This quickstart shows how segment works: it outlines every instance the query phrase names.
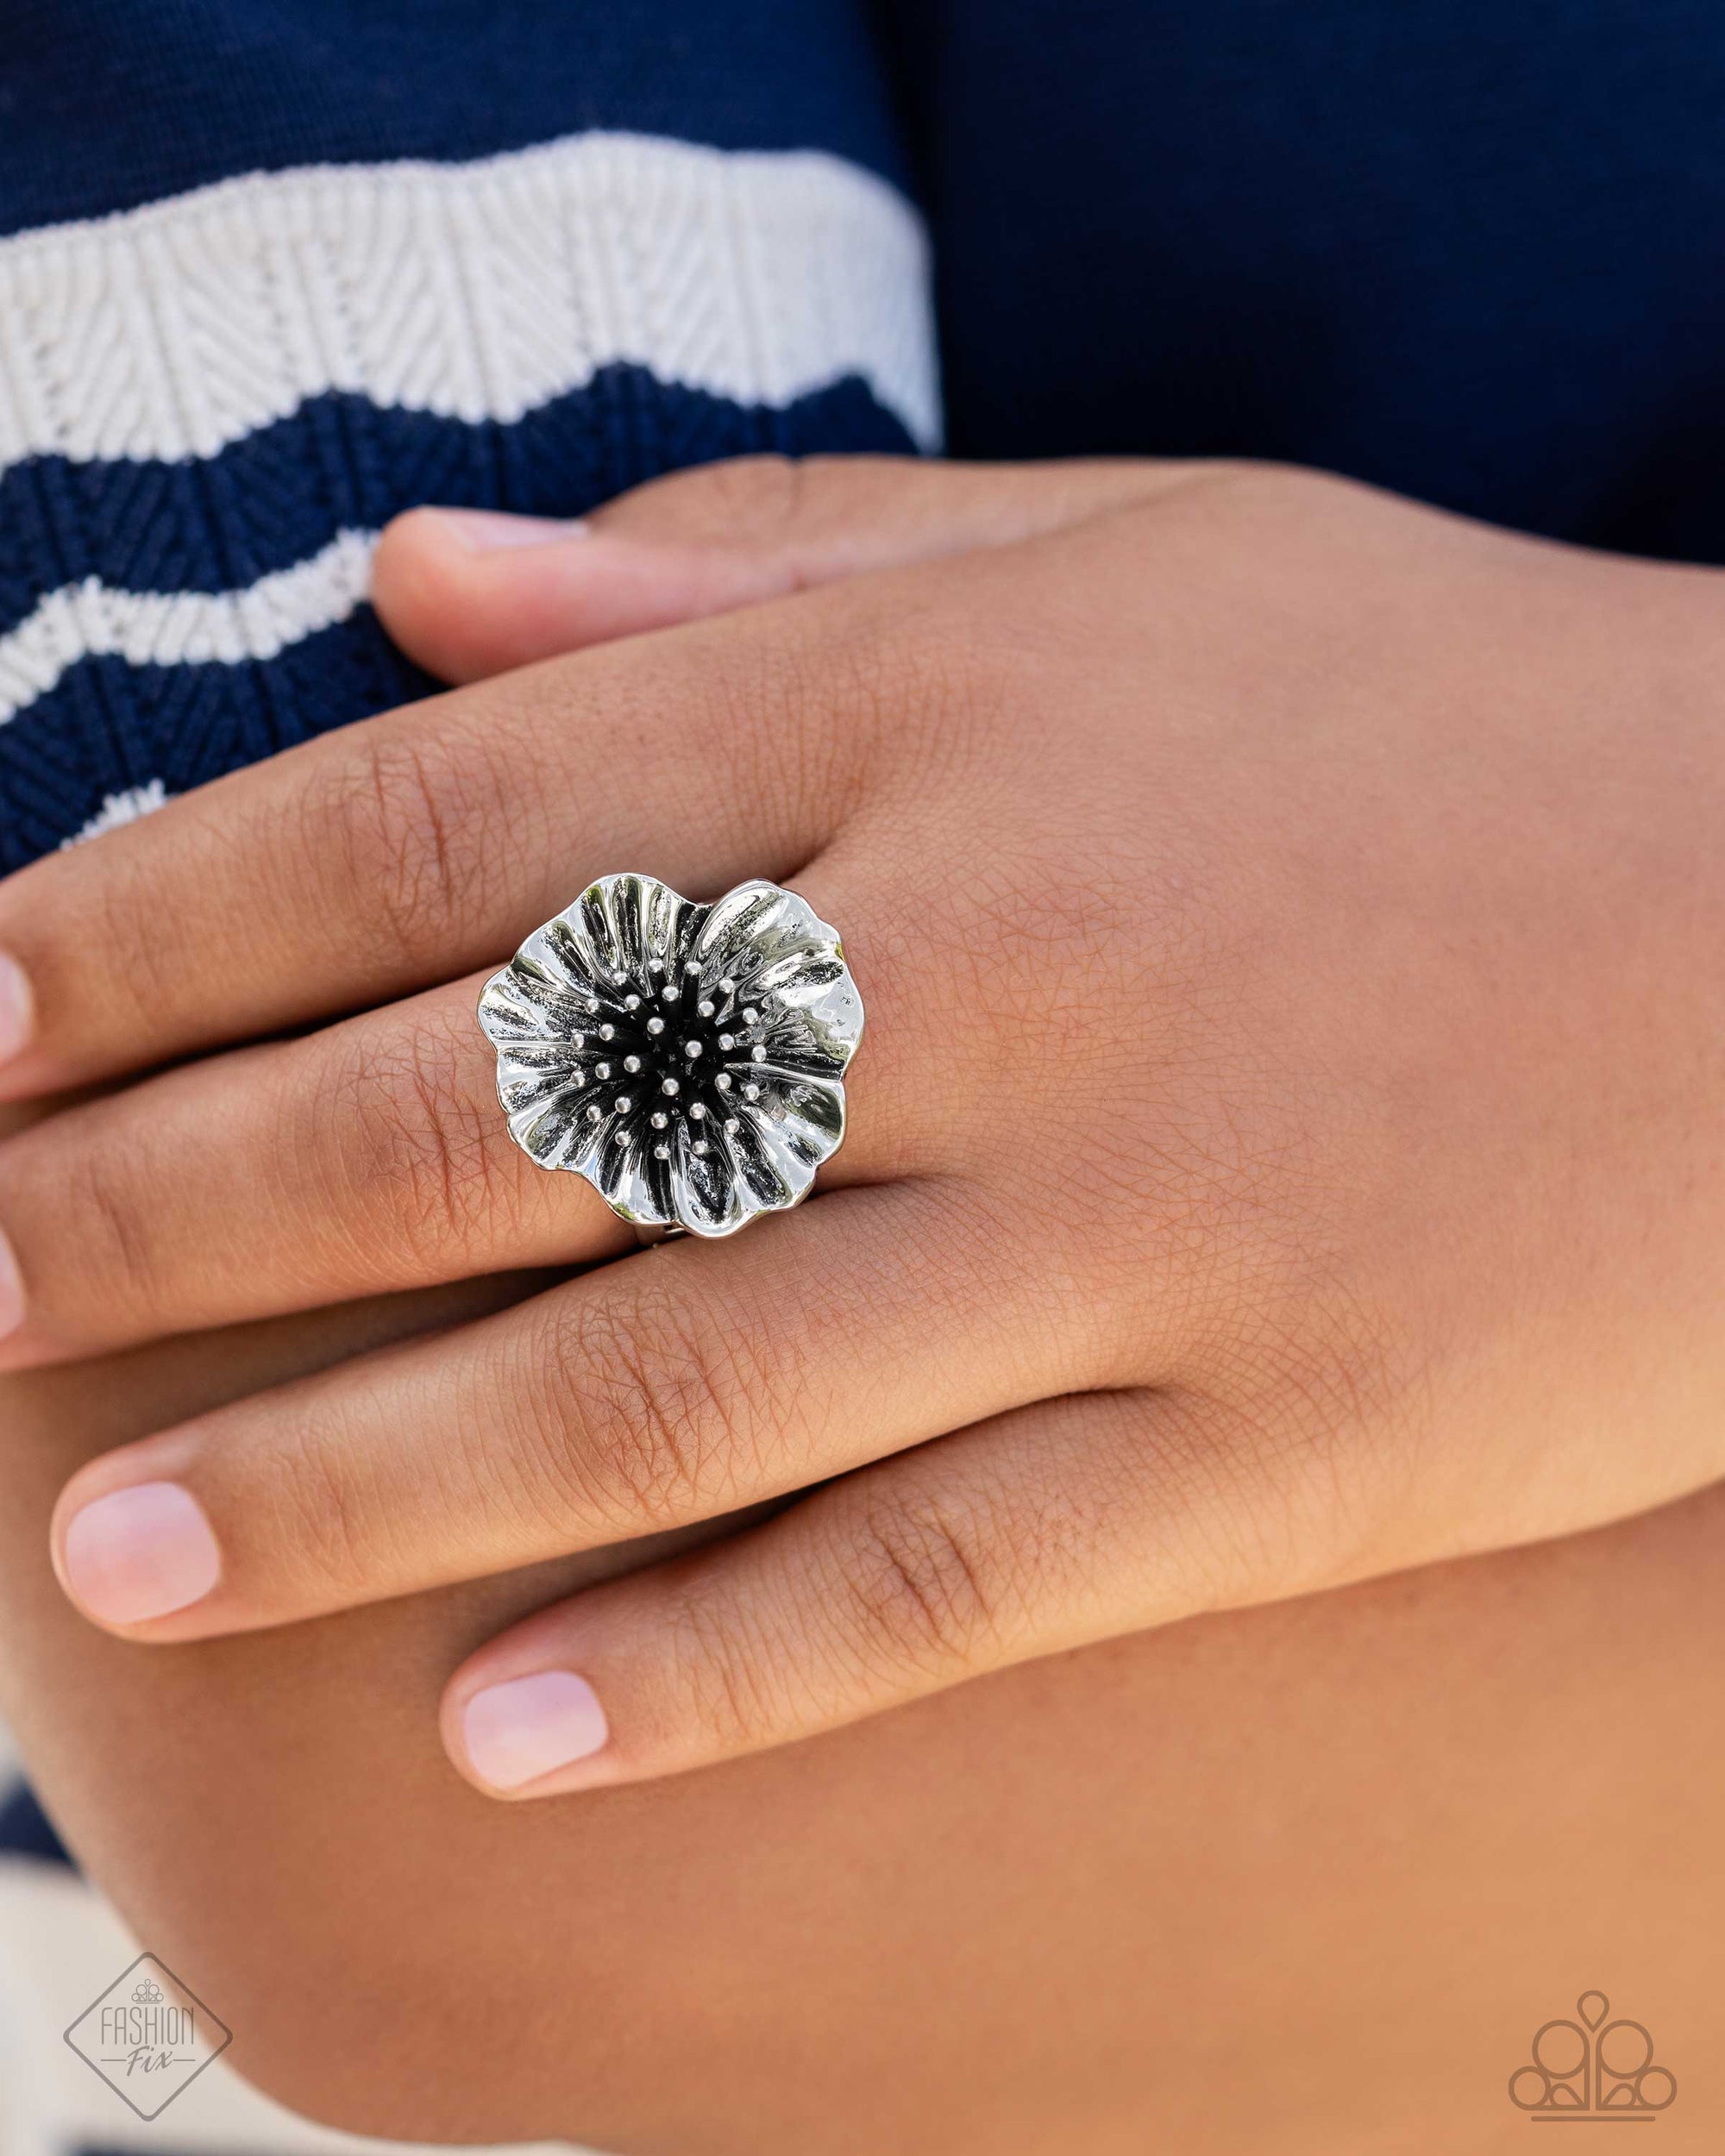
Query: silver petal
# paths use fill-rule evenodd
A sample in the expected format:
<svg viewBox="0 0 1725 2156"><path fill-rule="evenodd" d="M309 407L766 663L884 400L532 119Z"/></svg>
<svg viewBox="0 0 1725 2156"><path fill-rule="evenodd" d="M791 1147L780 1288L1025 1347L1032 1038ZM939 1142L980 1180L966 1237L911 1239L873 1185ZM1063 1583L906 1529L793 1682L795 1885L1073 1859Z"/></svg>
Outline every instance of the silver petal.
<svg viewBox="0 0 1725 2156"><path fill-rule="evenodd" d="M552 983L543 972L518 955L510 966L491 978L482 993L479 1007L480 1025L494 1045L546 1039L567 1040L588 1022L589 1002L567 988Z"/></svg>
<svg viewBox="0 0 1725 2156"><path fill-rule="evenodd" d="M714 1238L730 1234L746 1223L755 1210L746 1203L721 1134L706 1140L710 1149L703 1156L693 1153L693 1142L686 1131L680 1131L674 1151L673 1202L677 1224L698 1235Z"/></svg>
<svg viewBox="0 0 1725 2156"><path fill-rule="evenodd" d="M816 1073L841 1076L862 1037L863 1010L844 962L841 938L799 894L758 881L738 887L712 907L694 943L704 979L725 977L735 981L735 1004L766 1005L769 1012L766 1042L771 1058Z"/></svg>
<svg viewBox="0 0 1725 2156"><path fill-rule="evenodd" d="M586 1127L581 1094L567 1088L539 1101L522 1103L509 1117L509 1126L515 1141L541 1166L550 1169L565 1164L568 1154L584 1142L583 1134Z"/></svg>
<svg viewBox="0 0 1725 2156"><path fill-rule="evenodd" d="M566 1064L538 1069L513 1052L500 1056L498 1071L498 1094L512 1124L523 1111L543 1106L565 1093L584 1103L585 1095L580 1093L576 1082L577 1074Z"/></svg>
<svg viewBox="0 0 1725 2156"><path fill-rule="evenodd" d="M745 1204L750 1213L787 1209L806 1194L815 1172L781 1151L773 1139L770 1123L747 1108L737 1115L738 1129L726 1139Z"/></svg>
<svg viewBox="0 0 1725 2156"><path fill-rule="evenodd" d="M696 937L693 955L701 962L703 977L727 977L736 981L739 1000L748 1000L747 990L760 974L785 959L806 955L812 957L837 956L840 943L836 931L820 921L801 895L757 880L737 887L712 906Z"/></svg>
<svg viewBox="0 0 1725 2156"><path fill-rule="evenodd" d="M591 1161L575 1163L612 1207L624 1219L642 1225L668 1225L669 1214L657 1204L649 1173L650 1153L636 1127L640 1119L637 1112L627 1116L612 1116L599 1143L593 1150Z"/></svg>
<svg viewBox="0 0 1725 2156"><path fill-rule="evenodd" d="M766 1065L753 1067L750 1082L760 1086L760 1100L745 1103L740 1113L770 1130L781 1149L773 1154L783 1174L786 1158L806 1165L810 1175L837 1149L844 1135L846 1107L843 1086L835 1081L808 1076Z"/></svg>

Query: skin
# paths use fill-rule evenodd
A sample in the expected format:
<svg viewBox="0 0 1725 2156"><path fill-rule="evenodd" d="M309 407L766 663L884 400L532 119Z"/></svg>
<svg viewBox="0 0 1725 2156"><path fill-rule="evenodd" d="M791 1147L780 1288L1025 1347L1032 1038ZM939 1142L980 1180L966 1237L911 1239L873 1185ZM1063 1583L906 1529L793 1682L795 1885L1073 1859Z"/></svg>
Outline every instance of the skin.
<svg viewBox="0 0 1725 2156"><path fill-rule="evenodd" d="M1718 578L1521 542L1305 473L1131 464L960 473L889 462L688 475L625 505L598 534L428 566L424 528L398 538L380 598L405 641L459 674L561 638L591 647L285 755L0 889L0 929L40 994L35 1041L9 1075L20 1094L373 1006L291 1040L214 1055L53 1119L0 1149L0 1206L28 1297L14 1364L377 1291L615 1252L620 1229L578 1178L541 1175L502 1131L468 978L602 866L648 858L685 889L717 891L750 869L788 877L850 939L873 1018L853 1133L813 1203L743 1235L602 1265L505 1313L185 1421L76 1476L57 1507L57 1561L88 1614L160 1645L285 1622L811 1494L751 1529L549 1608L458 1669L443 1699L443 1742L474 1783L516 1796L643 1779L795 1740L1024 1660L1157 1624L1604 1522L1705 1485L1725 1466L1725 1152L1717 1133L1725 1041L1714 983L1725 943ZM215 1538L195 1593L116 1609L78 1555L85 1507L166 1483ZM491 1772L474 1733L481 1694L549 1671L593 1688L609 1731L536 1777Z"/></svg>
<svg viewBox="0 0 1725 2156"><path fill-rule="evenodd" d="M1680 2090L1656 2131L1666 2155L1718 2147L1718 1964L1725 1873L1716 1824L1725 1775L1725 1503L1711 1494L1605 1532L1176 1626L1028 1664L805 1744L640 1786L505 1808L456 1777L435 1739L436 1702L450 1666L501 1626L569 1586L581 1562L161 1653L104 1635L77 1617L48 1570L46 1524L60 1480L91 1452L415 1320L393 1305L0 1380L7 1484L0 1517L0 1702L58 1819L140 1935L234 2028L236 2065L283 2100L341 2126L386 2135L477 2140L555 2134L641 2156L1513 2156L1529 2133L1504 2092L1536 2029L1594 1984L1650 2028Z"/></svg>
<svg viewBox="0 0 1725 2156"><path fill-rule="evenodd" d="M619 2149L1134 2149L1329 2151L1521 2147L1527 2122L1502 2093L1534 2028L1594 1982L1653 2026L1685 2090L1662 2146L1710 2146L1703 2062L1722 1881L1708 1834L1718 1779L1719 1501L1704 1495L1608 1532L1228 1613L999 1667L969 1637L898 1710L686 1774L505 1809L451 1775L432 1733L437 1693L467 1651L619 1563L648 1567L561 1608L624 1609L650 1648L661 1604L624 1601L756 1549L819 1498L677 1559L654 1542L160 1652L81 1624L48 1575L45 1525L66 1475L122 1476L144 1430L212 1431L242 1455L252 1417L320 1395L266 1390L324 1366L347 1388L402 1367L340 1357L510 1290L468 1286L437 1305L373 1304L5 1378L19 1501L0 1526L6 1701L52 1802L149 1941L241 2028L240 2064L294 2103L365 2130L459 2138L574 2134ZM1238 1413L1144 1452L1161 1509L1249 1576L1208 1596L1241 1600L1441 1550L1598 1519L1715 1474L1709 1259L1719 1191L1706 1111L1716 1056L1703 986L1716 942L1709 818L1712 580L1575 560L1415 517L1439 551L1396 555L1400 510L1365 528L1320 570L1383 635L1428 613L1468 621L1388 683L1328 616L1317 655L1297 644L1318 597L1303 567L1330 541L1304 487L1240 480L1262 548L1191 642L1214 649L1246 585L1298 689L1321 655L1323 707L1359 724L1347 755L1320 729L1327 788L1299 787L1278 745L1319 728L1308 707L1245 670L1279 725L1254 737L1308 852L1251 917L1258 947L1203 998L1157 978L1163 1082L1199 1074L1256 1169L1248 1195L1182 1223L1203 1263L1164 1282L1216 1399ZM1218 1085L1228 1014L1310 936L1303 887L1350 898L1289 999L1249 1001L1288 1051L1347 1015L1407 1030L1407 1060L1352 1081L1385 1119L1350 1114L1342 1233L1286 1239L1294 1175L1250 1085ZM1190 558L1214 580L1245 547L1233 477L1168 495L1155 621L1164 659L1183 657ZM1168 707L1192 705L1176 793L1225 750L1234 853L1290 844L1201 681L1168 667ZM812 579L807 558L736 563L700 543L677 571L722 605ZM1344 1255L1371 1263L1414 1366L1358 1352ZM20 1091L104 1069L99 1042L55 1067L53 995L78 985L35 956L44 1025ZM606 634L649 573L628 559L574 573ZM527 630L555 628L570 571L543 560L513 576ZM53 1118L10 1150L40 1161L143 1089ZM530 1293L646 1293L670 1253ZM1062 585L1105 619L1113 529ZM51 1329L22 1236L33 1313L20 1362L91 1344ZM154 1266L65 1307L147 1332L126 1301ZM1389 843L1358 852L1411 750L1425 743ZM95 905L115 924L149 864L130 846ZM894 1143L923 1110L887 1065L876 1104ZM306 1509L291 1472L261 1501L285 1547ZM353 1520L348 1539L394 1552L415 1517ZM692 649L686 696L724 645L634 646L630 666ZM977 1260L1011 1293L1010 1232ZM870 584L880 614L896 618L917 586ZM472 1333L422 1340L428 1370ZM603 1255L573 1234L542 1257ZM1398 613L1375 569L1417 595ZM887 1620L928 1619L921 1589ZM894 1214L925 1251L931 1223Z"/></svg>

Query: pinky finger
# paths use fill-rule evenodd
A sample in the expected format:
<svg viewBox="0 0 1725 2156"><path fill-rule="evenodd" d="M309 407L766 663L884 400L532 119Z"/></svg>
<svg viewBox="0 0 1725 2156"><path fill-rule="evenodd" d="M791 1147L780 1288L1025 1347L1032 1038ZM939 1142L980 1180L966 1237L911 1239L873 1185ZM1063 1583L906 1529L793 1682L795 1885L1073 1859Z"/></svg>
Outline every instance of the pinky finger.
<svg viewBox="0 0 1725 2156"><path fill-rule="evenodd" d="M1284 1501L1274 1509L1282 1532L1269 1538L1246 1523L1260 1509L1219 1464L1204 1428L1211 1412L1171 1394L1080 1395L1012 1413L840 1479L767 1522L693 1553L608 1583L536 1614L476 1652L451 1679L443 1701L442 1739L458 1770L487 1796L537 1797L659 1777L791 1742L860 1719L993 1670L1219 1606L1300 1591L1314 1553Z"/></svg>

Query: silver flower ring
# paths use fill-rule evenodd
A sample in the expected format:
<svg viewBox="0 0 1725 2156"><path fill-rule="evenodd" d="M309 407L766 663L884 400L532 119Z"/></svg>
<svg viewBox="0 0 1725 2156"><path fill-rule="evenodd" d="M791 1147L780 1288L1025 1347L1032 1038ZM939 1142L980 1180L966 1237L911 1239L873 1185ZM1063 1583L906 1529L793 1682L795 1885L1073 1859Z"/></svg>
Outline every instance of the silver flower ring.
<svg viewBox="0 0 1725 2156"><path fill-rule="evenodd" d="M651 876L624 873L599 877L569 907L534 932L482 990L478 1022L498 1052L498 1094L514 1141L542 1167L582 1174L618 1215L641 1230L725 1237L760 1214L796 1205L845 1134L844 1073L862 1032L863 1010L837 934L795 893L765 881L745 882L713 904L693 903Z"/></svg>

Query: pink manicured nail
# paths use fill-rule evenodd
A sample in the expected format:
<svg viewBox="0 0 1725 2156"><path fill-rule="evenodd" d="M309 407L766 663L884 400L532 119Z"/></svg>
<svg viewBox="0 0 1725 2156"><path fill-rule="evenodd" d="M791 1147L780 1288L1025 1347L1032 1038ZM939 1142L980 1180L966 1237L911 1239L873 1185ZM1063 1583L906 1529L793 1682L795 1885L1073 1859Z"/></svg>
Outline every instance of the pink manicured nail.
<svg viewBox="0 0 1725 2156"><path fill-rule="evenodd" d="M0 1063L11 1059L28 1044L34 1031L34 997L28 976L10 955L0 950Z"/></svg>
<svg viewBox="0 0 1725 2156"><path fill-rule="evenodd" d="M495 1789L511 1790L599 1751L608 1740L609 1730L604 1710L592 1686L574 1673L555 1670L500 1683L478 1692L467 1702L462 1717L462 1735L468 1762L480 1778Z"/></svg>
<svg viewBox="0 0 1725 2156"><path fill-rule="evenodd" d="M107 1623L129 1624L161 1616L201 1601L215 1586L222 1572L219 1547L202 1508L187 1491L172 1483L159 1482L133 1486L95 1500L74 1514L64 1534L64 1570L73 1596L97 1619Z"/></svg>
<svg viewBox="0 0 1725 2156"><path fill-rule="evenodd" d="M483 510L435 509L421 512L436 519L468 549L483 552L510 548L521 549L552 544L586 535L589 528L582 520L554 520Z"/></svg>
<svg viewBox="0 0 1725 2156"><path fill-rule="evenodd" d="M25 1296L21 1272L9 1239L0 1231L0 1340L18 1331L25 1314Z"/></svg>

